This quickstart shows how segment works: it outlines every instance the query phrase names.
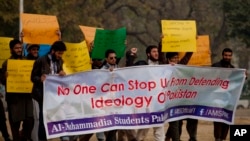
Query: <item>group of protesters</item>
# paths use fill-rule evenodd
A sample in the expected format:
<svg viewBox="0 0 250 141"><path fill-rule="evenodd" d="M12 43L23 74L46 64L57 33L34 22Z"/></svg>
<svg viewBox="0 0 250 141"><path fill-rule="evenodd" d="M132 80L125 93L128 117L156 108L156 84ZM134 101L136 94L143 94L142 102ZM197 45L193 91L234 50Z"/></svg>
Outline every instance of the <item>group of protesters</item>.
<svg viewBox="0 0 250 141"><path fill-rule="evenodd" d="M24 60L35 60L31 74L31 80L33 83L32 93L11 93L6 91L6 98L9 122L13 141L43 141L47 140L43 119L43 82L46 78L46 75L55 74L62 76L66 75L62 68L63 63L62 56L67 49L63 41L61 41L59 36L59 40L54 42L51 46L51 48L48 54L44 56L38 56L40 46L37 44L27 44L25 48L23 48L23 43L18 39L14 39L9 42L9 46L11 54L9 59ZM126 61L126 66L146 65L177 64L182 64L186 65L190 59L193 53L188 51L183 58L179 58L179 52L171 52L165 53L161 52L162 46L160 42L158 45L149 45L146 49L146 53L147 59L135 61L137 57L137 48L131 48L125 53ZM149 127L136 130L132 129L130 130L120 129L96 133L96 138L100 141L117 141L115 140L124 141L128 140L131 141L143 141L147 136L149 132ZM166 134L163 126L153 127L153 135L155 141L181 141L182 126L183 120L178 120L167 123L169 124ZM105 53L105 58L103 60L92 58L92 69L107 69L111 70L118 68L118 63L121 58L117 58L115 50L107 49ZM214 122L214 135L215 141L221 141L226 139L229 127L226 123ZM233 53L231 49L227 48L222 51L222 60L212 65L214 67L234 68L234 67L231 63L231 59ZM0 129L5 140L6 141L11 141L6 124L6 117L2 102L0 100ZM187 122L186 128L189 135L189 141L196 141L198 121L197 119L185 119ZM93 134L85 134L87 135L71 136L66 136L59 138L63 141L75 141L79 139L81 141L89 141ZM7 65L7 60L2 64L1 81L2 85L6 86L6 80L8 76ZM23 49L27 49L28 55L23 57Z"/></svg>

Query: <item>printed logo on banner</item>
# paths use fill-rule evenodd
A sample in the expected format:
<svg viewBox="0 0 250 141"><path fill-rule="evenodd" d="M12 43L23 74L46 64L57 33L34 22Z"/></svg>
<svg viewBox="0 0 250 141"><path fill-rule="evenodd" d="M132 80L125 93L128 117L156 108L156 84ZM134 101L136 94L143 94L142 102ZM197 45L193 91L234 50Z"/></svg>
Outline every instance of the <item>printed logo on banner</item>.
<svg viewBox="0 0 250 141"><path fill-rule="evenodd" d="M199 113L200 113L201 117L204 113L204 109L201 109Z"/></svg>
<svg viewBox="0 0 250 141"><path fill-rule="evenodd" d="M249 141L250 135L250 125L231 125L230 128L230 141Z"/></svg>
<svg viewBox="0 0 250 141"><path fill-rule="evenodd" d="M170 111L170 115L172 118L174 111L172 108Z"/></svg>

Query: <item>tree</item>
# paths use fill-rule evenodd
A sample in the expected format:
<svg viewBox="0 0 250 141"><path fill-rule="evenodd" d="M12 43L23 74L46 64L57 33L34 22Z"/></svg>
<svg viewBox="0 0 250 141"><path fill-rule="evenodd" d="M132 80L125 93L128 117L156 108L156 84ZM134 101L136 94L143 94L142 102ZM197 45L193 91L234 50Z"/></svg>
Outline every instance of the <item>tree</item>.
<svg viewBox="0 0 250 141"><path fill-rule="evenodd" d="M225 12L226 20L228 28L229 26L228 36L231 37L237 38L241 40L248 45L246 46L249 47L250 47L250 7L250 0L224 0L224 4L223 8Z"/></svg>
<svg viewBox="0 0 250 141"><path fill-rule="evenodd" d="M5 1L7 0L0 0L0 19L0 28L1 26L0 35L2 36L13 37L17 37L19 36L18 32L19 34L19 0Z"/></svg>

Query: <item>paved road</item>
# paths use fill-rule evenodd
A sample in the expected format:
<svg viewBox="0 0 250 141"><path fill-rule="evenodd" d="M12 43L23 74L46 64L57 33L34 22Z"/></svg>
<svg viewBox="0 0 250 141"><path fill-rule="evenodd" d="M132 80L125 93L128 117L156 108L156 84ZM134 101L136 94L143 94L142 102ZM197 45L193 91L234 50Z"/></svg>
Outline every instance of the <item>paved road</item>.
<svg viewBox="0 0 250 141"><path fill-rule="evenodd" d="M238 117L250 117L250 109L238 109L240 110L236 110L236 112L235 116Z"/></svg>

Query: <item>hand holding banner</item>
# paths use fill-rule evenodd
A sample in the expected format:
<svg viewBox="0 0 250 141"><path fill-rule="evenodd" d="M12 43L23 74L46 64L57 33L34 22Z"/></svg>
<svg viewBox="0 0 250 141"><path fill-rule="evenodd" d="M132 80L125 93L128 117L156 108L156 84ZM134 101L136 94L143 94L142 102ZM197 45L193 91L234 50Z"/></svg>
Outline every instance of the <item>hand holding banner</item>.
<svg viewBox="0 0 250 141"><path fill-rule="evenodd" d="M191 67L183 65L162 65L152 66L149 65L141 67L139 66L116 69L111 72L108 70L98 70L72 74L64 77L56 76L47 76L44 85L44 114L44 119L47 137L52 138L62 136L77 135L119 129L126 129L147 128L161 126L166 122L190 118L222 122L229 124L234 123L234 117L236 104L240 96L245 79L245 70L241 69L214 68L210 67Z"/></svg>

